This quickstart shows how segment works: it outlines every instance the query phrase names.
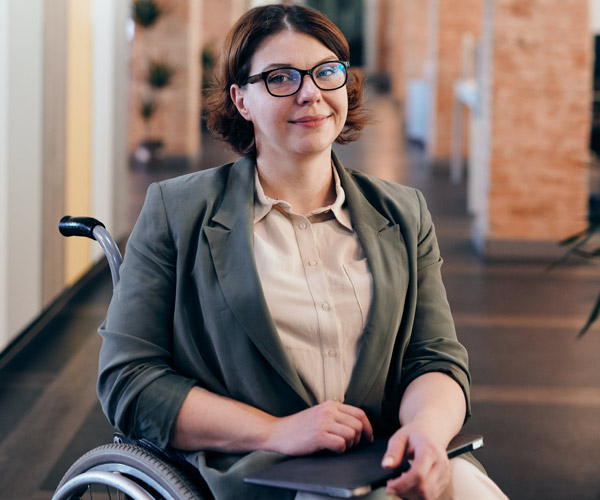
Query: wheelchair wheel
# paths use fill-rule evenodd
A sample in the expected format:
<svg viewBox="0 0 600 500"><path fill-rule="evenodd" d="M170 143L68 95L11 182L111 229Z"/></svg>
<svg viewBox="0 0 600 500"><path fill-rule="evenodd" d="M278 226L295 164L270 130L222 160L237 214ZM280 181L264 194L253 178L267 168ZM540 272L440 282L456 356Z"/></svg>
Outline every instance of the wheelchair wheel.
<svg viewBox="0 0 600 500"><path fill-rule="evenodd" d="M187 477L149 451L138 446L125 444L109 444L94 449L84 455L73 464L62 479L52 500L65 500L78 499L83 497L92 499L119 498L130 498L134 500L200 500L205 498Z"/></svg>

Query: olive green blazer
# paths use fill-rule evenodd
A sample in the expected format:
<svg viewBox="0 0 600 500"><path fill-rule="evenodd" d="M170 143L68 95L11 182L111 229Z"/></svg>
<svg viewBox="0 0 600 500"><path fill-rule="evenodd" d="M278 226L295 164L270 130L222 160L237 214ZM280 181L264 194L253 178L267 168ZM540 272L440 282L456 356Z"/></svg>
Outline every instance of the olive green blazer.
<svg viewBox="0 0 600 500"><path fill-rule="evenodd" d="M103 338L99 369L98 392L104 410L112 424L130 436L147 438L163 446L168 445L180 406L192 386L198 385L216 393L245 403L280 417L308 408L313 402L285 353L266 305L253 255L254 159L244 158L235 163L153 184L127 245L120 279L100 333ZM431 218L419 191L343 168L334 156L350 215L373 276L372 304L345 399L346 403L363 408L379 434L397 429L399 403L405 387L416 377L432 370L451 375L462 387L468 402L469 377L466 351L457 339L440 271L442 263ZM189 457L199 468L218 498L254 498L251 488L244 490L238 476L276 457L272 454L257 452L241 457L215 453L195 453ZM267 498L265 492L257 492L255 498Z"/></svg>

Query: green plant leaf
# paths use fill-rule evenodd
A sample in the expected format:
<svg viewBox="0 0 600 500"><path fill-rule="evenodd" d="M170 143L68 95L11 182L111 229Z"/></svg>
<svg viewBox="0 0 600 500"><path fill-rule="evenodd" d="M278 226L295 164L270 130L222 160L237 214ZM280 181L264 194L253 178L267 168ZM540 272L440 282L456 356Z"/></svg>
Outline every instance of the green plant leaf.
<svg viewBox="0 0 600 500"><path fill-rule="evenodd" d="M581 338L587 331L591 326L597 319L600 313L600 294L597 299L594 307L585 325L579 333L577 338Z"/></svg>
<svg viewBox="0 0 600 500"><path fill-rule="evenodd" d="M548 270L551 270L567 261L571 255L579 255L585 257L587 252L582 251L581 247L587 243L596 233L600 232L600 225L595 225L587 227L587 229L563 241L567 241L571 240L575 242L569 250L559 259L548 266ZM563 244L562 242L558 244Z"/></svg>
<svg viewBox="0 0 600 500"><path fill-rule="evenodd" d="M559 241L558 245L562 246L565 246L573 244L576 242L586 234L589 233L587 229L583 231L574 235Z"/></svg>
<svg viewBox="0 0 600 500"><path fill-rule="evenodd" d="M167 86L170 82L172 76L174 72L172 68L166 63L161 61L151 61L149 65L148 70L147 81L149 85L157 89L163 88Z"/></svg>
<svg viewBox="0 0 600 500"><path fill-rule="evenodd" d="M145 121L149 121L155 112L157 107L156 103L152 98L147 97L142 99L139 110L142 117Z"/></svg>
<svg viewBox="0 0 600 500"><path fill-rule="evenodd" d="M163 12L154 0L135 0L132 7L133 11L133 20L139 25L146 28L152 26L157 20Z"/></svg>

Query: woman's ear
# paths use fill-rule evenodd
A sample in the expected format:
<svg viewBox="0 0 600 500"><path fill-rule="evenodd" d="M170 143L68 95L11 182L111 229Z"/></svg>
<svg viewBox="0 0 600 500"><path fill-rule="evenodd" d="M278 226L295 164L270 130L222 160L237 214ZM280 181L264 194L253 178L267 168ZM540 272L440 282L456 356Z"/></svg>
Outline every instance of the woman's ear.
<svg viewBox="0 0 600 500"><path fill-rule="evenodd" d="M249 111L245 103L245 95L239 85L233 84L230 88L230 96L234 104L243 118L251 122L251 116Z"/></svg>

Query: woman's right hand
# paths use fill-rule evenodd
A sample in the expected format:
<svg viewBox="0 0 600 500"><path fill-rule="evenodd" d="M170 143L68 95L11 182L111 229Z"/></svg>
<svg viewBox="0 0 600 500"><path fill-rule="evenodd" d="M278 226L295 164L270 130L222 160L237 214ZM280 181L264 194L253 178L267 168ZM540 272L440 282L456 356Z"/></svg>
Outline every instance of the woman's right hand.
<svg viewBox="0 0 600 500"><path fill-rule="evenodd" d="M267 448L288 455L304 455L323 450L329 450L341 453L356 445L362 440L369 442L373 441L373 429L364 411L357 407L330 400L292 415L274 419L271 423Z"/></svg>
<svg viewBox="0 0 600 500"><path fill-rule="evenodd" d="M334 401L328 401L286 417L276 417L244 403L217 395L199 387L194 387L185 399L178 415L171 443L173 447L184 450L216 450L226 452L242 453L257 450L267 450L289 455L303 455L322 450L329 450L341 453L357 444L362 440L371 441L373 437L373 429L365 413L360 408Z"/></svg>

